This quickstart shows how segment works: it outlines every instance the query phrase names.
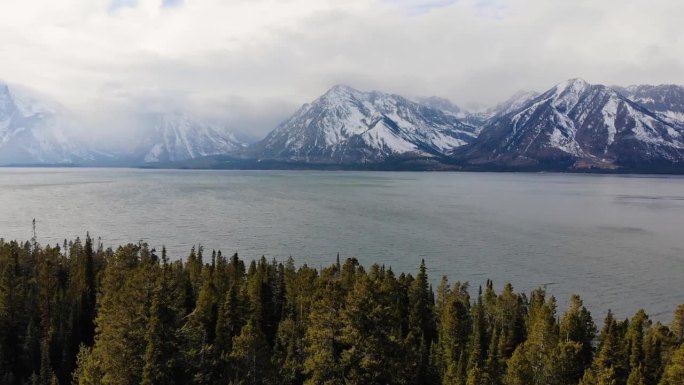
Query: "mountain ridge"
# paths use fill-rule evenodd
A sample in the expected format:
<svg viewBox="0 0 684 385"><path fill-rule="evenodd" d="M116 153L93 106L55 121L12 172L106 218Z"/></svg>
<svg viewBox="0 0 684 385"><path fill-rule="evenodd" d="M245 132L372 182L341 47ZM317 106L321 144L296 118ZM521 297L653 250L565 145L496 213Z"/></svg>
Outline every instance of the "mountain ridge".
<svg viewBox="0 0 684 385"><path fill-rule="evenodd" d="M151 121L143 131L143 139L134 153L135 158L140 159L146 163L172 161L180 161L204 156L224 154L236 151L243 147L243 143L237 140L233 134L217 126L203 121L184 112L175 111L171 113L161 113L150 115L147 119Z"/></svg>
<svg viewBox="0 0 684 385"><path fill-rule="evenodd" d="M463 145L475 138L477 128L462 122L452 114L410 100L401 96L377 91L362 92L345 85L336 85L314 101L306 104L279 125L252 149L252 154L258 158L299 161L343 163L348 162L368 162L381 161L390 157L410 154L427 157L440 156L446 150Z"/></svg>
<svg viewBox="0 0 684 385"><path fill-rule="evenodd" d="M73 124L57 104L28 97L13 97L13 90L0 81L0 164L73 164L106 165L119 163L132 166L159 167L256 168L386 169L457 170L543 170L581 172L618 172L623 171L684 173L684 87L670 84L658 85L606 86L575 78L560 83L542 93L534 91L518 92L506 101L485 110L469 111L442 97L408 97L379 91L361 91L343 84L335 85L310 103L306 103L257 143L247 146L220 125L212 124L185 112L156 113L148 116L133 145L115 156L85 147L75 138L65 134L65 127Z"/></svg>
<svg viewBox="0 0 684 385"><path fill-rule="evenodd" d="M71 135L70 131L77 124L59 104L41 95L36 94L21 87L12 86L0 80L0 164L27 163L44 163L69 164L96 160L98 153L85 149L77 138Z"/></svg>
<svg viewBox="0 0 684 385"><path fill-rule="evenodd" d="M494 119L487 124L478 138L473 144L454 155L472 165L483 164L527 166L555 161L567 163L570 168L590 168L594 167L611 169L625 165L634 166L640 163L680 163L684 158L683 128L679 126L620 94L611 88L601 85L592 85L581 79L571 79L556 86L521 107Z"/></svg>

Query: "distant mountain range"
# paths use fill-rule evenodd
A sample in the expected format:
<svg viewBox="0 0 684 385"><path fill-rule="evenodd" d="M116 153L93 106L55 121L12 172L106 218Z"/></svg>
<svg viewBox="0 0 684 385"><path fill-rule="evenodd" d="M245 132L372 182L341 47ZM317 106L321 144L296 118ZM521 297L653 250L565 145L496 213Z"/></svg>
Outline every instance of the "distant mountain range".
<svg viewBox="0 0 684 385"><path fill-rule="evenodd" d="M573 79L558 85L548 91L488 120L478 138L466 148L455 150L451 156L469 165L488 165L512 168L538 167L556 169L634 169L681 164L684 159L684 122L669 110L654 111L611 88L600 85L592 85L580 79ZM653 94L660 93L651 88Z"/></svg>
<svg viewBox="0 0 684 385"><path fill-rule="evenodd" d="M222 128L193 117L186 113L178 112L146 114L140 119L142 127L138 130L136 139L127 147L115 152L94 149L79 139L75 133L80 124L64 107L46 97L18 87L0 83L0 165L76 164L81 165L135 165L153 162L167 162L182 161L203 156L223 154L241 150L244 146L233 134Z"/></svg>
<svg viewBox="0 0 684 385"><path fill-rule="evenodd" d="M88 150L74 137L70 137L67 133L73 123L64 109L56 103L44 100L30 91L15 87L11 88L6 84L0 82L0 164L34 164L57 163L77 163L97 160L96 153Z"/></svg>
<svg viewBox="0 0 684 385"><path fill-rule="evenodd" d="M143 131L141 141L133 153L134 159L147 163L154 162L170 162L181 161L211 155L225 154L240 150L245 146L233 134L221 128L203 121L184 113L175 112L167 114L156 114L148 116L146 120L148 124Z"/></svg>
<svg viewBox="0 0 684 385"><path fill-rule="evenodd" d="M468 111L440 97L410 98L376 91L364 92L339 84L315 100L303 106L260 141L248 146L222 127L179 112L149 115L139 133L139 139L128 148L114 155L88 148L67 133L74 122L66 111L55 103L38 98L0 83L0 164L110 164L117 161L149 167L250 168L296 168L464 170L532 170L684 173L684 87L676 85L613 87L592 84L580 79L572 79L559 84L544 93L521 92L497 106L477 112Z"/></svg>
<svg viewBox="0 0 684 385"><path fill-rule="evenodd" d="M359 163L380 162L391 158L411 156L415 157L438 156L473 141L477 136L477 127L464 123L450 111L411 101L403 97L379 92L362 92L339 84L311 103L303 106L291 117L282 123L265 138L251 148L249 154L259 159L269 159L312 162L317 163Z"/></svg>
<svg viewBox="0 0 684 385"><path fill-rule="evenodd" d="M402 167L406 167L406 158L411 157L427 168L446 168L473 170L528 170L684 172L684 86L634 86L623 88L592 85L581 79L573 79L562 83L543 93L521 92L505 102L483 112L470 113L441 98L426 98L410 101L399 96L377 92L365 93L345 87L336 86L314 102L304 107L253 148L251 156L261 160L337 164L343 165L389 162L402 158ZM383 123L379 129L368 123Z"/></svg>

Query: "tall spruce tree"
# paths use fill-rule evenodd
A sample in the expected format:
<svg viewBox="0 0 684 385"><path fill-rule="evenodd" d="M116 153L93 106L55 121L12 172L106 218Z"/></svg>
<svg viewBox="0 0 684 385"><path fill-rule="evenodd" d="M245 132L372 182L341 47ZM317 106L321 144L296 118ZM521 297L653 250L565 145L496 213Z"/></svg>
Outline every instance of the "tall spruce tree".
<svg viewBox="0 0 684 385"><path fill-rule="evenodd" d="M145 356L141 385L171 385L177 383L182 374L181 365L177 362L180 357L179 345L176 339L176 330L178 326L177 311L172 296L172 286L169 266L165 258L155 287L152 299L149 319L147 327Z"/></svg>
<svg viewBox="0 0 684 385"><path fill-rule="evenodd" d="M569 383L575 383L579 381L592 362L593 358L593 342L596 336L597 330L589 311L583 305L583 303L579 296L573 295L568 309L563 316L560 322L560 339L566 343L573 342L577 343L580 349L576 356L574 356L575 362L566 362L571 373L567 373ZM567 344L559 351L563 355L565 361L572 359L570 354L572 345Z"/></svg>
<svg viewBox="0 0 684 385"><path fill-rule="evenodd" d="M312 305L308 322L309 326L306 333L306 358L304 364L304 370L307 377L304 384L311 385L341 385L345 383L344 372L340 359L344 346L342 340L341 333L343 326L341 315L345 298L345 294L339 280L332 278L321 278L318 289L318 295Z"/></svg>
<svg viewBox="0 0 684 385"><path fill-rule="evenodd" d="M429 285L426 264L422 259L419 271L408 290L408 301L409 305L408 322L409 332L406 343L413 348L413 372L411 376L414 383L421 383L425 384L432 381L432 374L430 362L430 354L432 342L436 336L436 329L434 313L434 297Z"/></svg>
<svg viewBox="0 0 684 385"><path fill-rule="evenodd" d="M659 385L677 385L684 384L684 343L676 350L673 356L671 362L667 366L665 370Z"/></svg>
<svg viewBox="0 0 684 385"><path fill-rule="evenodd" d="M677 344L681 344L684 343L684 303L676 309L672 323L671 329Z"/></svg>

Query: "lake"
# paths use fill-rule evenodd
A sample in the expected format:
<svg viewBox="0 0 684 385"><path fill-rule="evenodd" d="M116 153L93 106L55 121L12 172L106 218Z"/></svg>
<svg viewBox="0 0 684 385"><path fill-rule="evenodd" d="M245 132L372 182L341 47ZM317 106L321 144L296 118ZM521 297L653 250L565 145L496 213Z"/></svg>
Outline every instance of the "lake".
<svg viewBox="0 0 684 385"><path fill-rule="evenodd" d="M158 248L165 244L172 259L186 256L194 243L203 245L208 256L212 249L220 249L227 255L237 251L244 259L294 257L297 263L320 267L333 263L336 255L355 256L365 265L376 263L391 266L395 272L416 272L421 260L425 258L433 284L443 275L477 286L490 277L499 290L506 281L525 292L542 285L558 298L561 313L571 293L580 293L599 325L609 307L620 317L628 317L642 307L655 319L670 322L675 307L684 301L684 178L671 176L622 176L562 174L269 171L207 171L189 170L0 168L0 238L27 240L32 236L31 220L36 217L39 242L61 244L64 238L84 237L87 230L107 246L143 240Z"/></svg>

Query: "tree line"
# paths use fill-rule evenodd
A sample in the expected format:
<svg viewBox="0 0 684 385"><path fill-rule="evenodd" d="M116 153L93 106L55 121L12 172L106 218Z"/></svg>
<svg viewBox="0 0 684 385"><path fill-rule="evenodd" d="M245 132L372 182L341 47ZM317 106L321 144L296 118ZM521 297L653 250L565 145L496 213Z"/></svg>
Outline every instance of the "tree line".
<svg viewBox="0 0 684 385"><path fill-rule="evenodd" d="M491 282L472 291L468 284L443 278L433 291L423 262L416 274L395 274L391 268L375 265L365 268L353 257L320 269L296 265L291 258L283 262L263 258L246 263L236 254L226 258L220 251L205 255L202 248L193 248L185 260L169 260L164 249L159 253L142 243L105 249L88 236L56 246L42 246L35 242L0 241L0 384L37 385L296 384L601 385L684 385L684 304L676 310L671 325L651 321L643 310L621 321L608 310L600 329L578 296L572 296L568 308L559 313L555 298L539 287L530 294L516 293L509 283L498 293Z"/></svg>

